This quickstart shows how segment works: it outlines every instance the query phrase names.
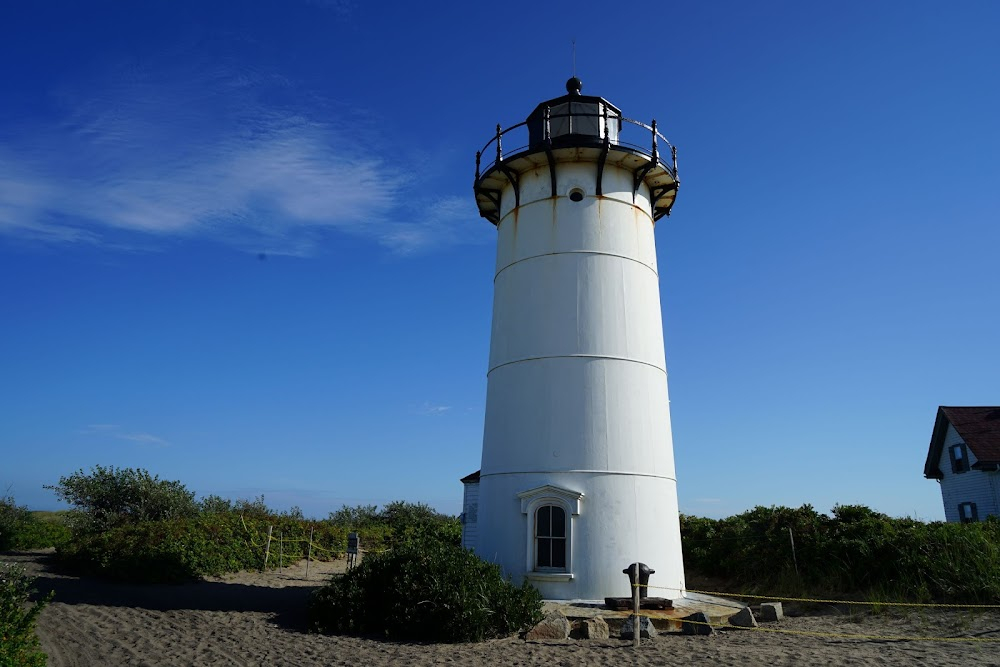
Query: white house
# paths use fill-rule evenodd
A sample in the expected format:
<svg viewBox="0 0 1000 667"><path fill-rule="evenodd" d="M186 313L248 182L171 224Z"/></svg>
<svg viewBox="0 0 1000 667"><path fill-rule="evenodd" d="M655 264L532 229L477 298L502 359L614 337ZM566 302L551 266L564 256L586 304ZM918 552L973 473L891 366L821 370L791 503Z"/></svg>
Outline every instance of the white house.
<svg viewBox="0 0 1000 667"><path fill-rule="evenodd" d="M954 407L940 406L938 411L923 475L940 483L946 519L950 522L977 522L989 515L1000 516L1000 407Z"/></svg>
<svg viewBox="0 0 1000 667"><path fill-rule="evenodd" d="M461 517L462 529L462 547L466 549L475 549L478 542L478 512L480 471L477 471L464 477L460 480L464 487L463 510Z"/></svg>

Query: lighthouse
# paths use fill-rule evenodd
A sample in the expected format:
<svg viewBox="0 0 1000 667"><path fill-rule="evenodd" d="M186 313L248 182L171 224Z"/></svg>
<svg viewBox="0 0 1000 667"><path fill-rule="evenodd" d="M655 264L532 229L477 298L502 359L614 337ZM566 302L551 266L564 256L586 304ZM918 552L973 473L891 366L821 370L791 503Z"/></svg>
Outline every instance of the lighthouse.
<svg viewBox="0 0 1000 667"><path fill-rule="evenodd" d="M582 84L575 76L566 83L567 94L539 104L522 123L497 131L476 158L475 195L480 214L498 229L494 300L481 470L466 478L465 544L485 560L498 563L516 583L526 579L549 600L592 600L632 594L622 570L637 561L655 570L652 595L677 598L685 590L654 235L655 222L670 213L678 188L676 153L655 125L631 120L605 98L582 94Z"/></svg>

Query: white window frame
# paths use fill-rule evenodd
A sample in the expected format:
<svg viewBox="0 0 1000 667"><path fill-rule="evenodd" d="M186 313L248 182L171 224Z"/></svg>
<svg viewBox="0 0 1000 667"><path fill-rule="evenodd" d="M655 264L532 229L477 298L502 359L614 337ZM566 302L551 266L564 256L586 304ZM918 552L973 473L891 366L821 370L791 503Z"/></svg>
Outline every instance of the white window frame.
<svg viewBox="0 0 1000 667"><path fill-rule="evenodd" d="M521 512L526 515L526 578L530 580L545 581L570 581L574 578L573 569L573 531L576 517L580 515L583 493L551 485L545 485L516 494L521 502ZM554 506L563 509L565 513L566 568L536 568L536 554L535 525L538 509L544 506Z"/></svg>

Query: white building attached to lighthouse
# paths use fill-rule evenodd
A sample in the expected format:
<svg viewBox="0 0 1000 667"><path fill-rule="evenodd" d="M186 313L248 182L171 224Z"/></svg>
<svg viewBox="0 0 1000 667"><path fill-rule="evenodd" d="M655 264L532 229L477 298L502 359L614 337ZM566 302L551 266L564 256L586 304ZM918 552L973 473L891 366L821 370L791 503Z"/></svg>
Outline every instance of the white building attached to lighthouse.
<svg viewBox="0 0 1000 667"><path fill-rule="evenodd" d="M497 133L477 157L475 195L481 215L498 227L493 319L482 462L478 478L466 477L465 540L484 559L498 563L517 582L527 578L548 599L594 599L632 595L622 568L639 560L655 570L652 594L677 598L684 585L653 224L671 210L678 187L675 152L655 127L627 119L604 98L581 95L581 83L575 77L567 83L567 95L540 104L524 122ZM479 493L475 506L468 502L470 492Z"/></svg>

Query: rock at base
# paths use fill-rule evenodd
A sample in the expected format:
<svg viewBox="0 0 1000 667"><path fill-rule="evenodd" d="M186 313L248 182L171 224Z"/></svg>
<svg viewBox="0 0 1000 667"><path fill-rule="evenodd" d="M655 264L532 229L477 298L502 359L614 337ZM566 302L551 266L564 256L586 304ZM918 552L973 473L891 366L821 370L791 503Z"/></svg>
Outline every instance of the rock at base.
<svg viewBox="0 0 1000 667"><path fill-rule="evenodd" d="M571 629L571 625L569 621L562 613L556 612L551 612L545 616L543 620L526 633L525 640L566 640L570 635Z"/></svg>
<svg viewBox="0 0 1000 667"><path fill-rule="evenodd" d="M682 634L687 635L712 635L714 631L710 624L707 616L702 612L697 612L681 619L682 623L681 628Z"/></svg>
<svg viewBox="0 0 1000 667"><path fill-rule="evenodd" d="M772 603L762 603L760 606L759 620L764 621L778 621L783 619L783 611L781 602L774 602Z"/></svg>
<svg viewBox="0 0 1000 667"><path fill-rule="evenodd" d="M730 617L729 622L732 626L750 628L759 626L750 608L748 607L743 607L740 611Z"/></svg>
<svg viewBox="0 0 1000 667"><path fill-rule="evenodd" d="M582 627L582 636L586 639L608 639L610 636L609 626L604 619L599 617L584 620Z"/></svg>
<svg viewBox="0 0 1000 667"><path fill-rule="evenodd" d="M640 638L652 638L657 636L657 631L653 625L650 618L645 616L641 616L639 626ZM634 639L635 617L630 615L623 623L620 632L621 639Z"/></svg>

